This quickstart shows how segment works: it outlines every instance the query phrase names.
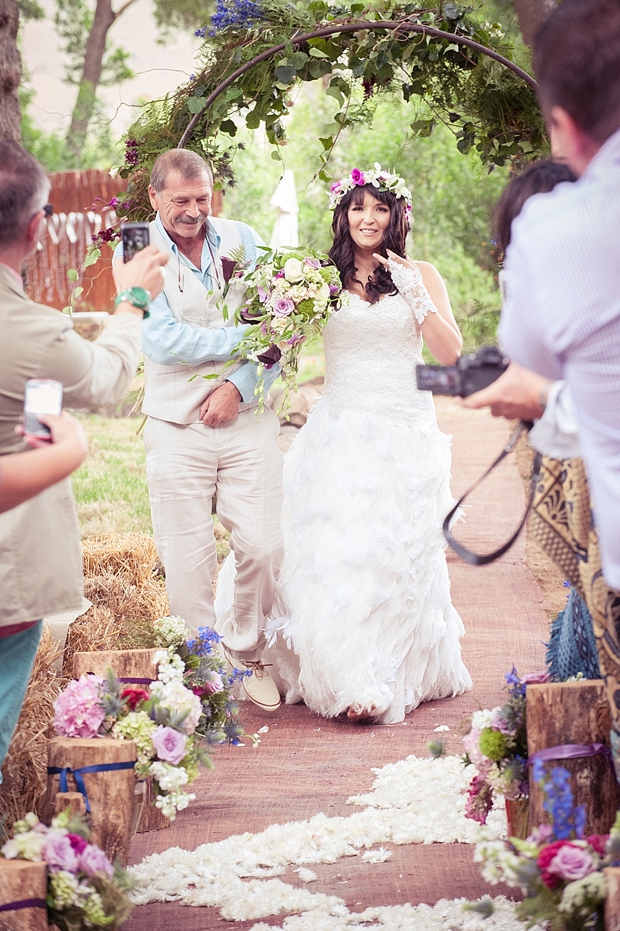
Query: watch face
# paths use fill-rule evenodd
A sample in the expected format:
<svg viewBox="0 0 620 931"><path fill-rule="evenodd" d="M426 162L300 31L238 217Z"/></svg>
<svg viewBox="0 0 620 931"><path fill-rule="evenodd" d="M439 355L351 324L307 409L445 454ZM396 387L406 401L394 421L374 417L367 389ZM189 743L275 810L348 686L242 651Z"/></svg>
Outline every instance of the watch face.
<svg viewBox="0 0 620 931"><path fill-rule="evenodd" d="M150 302L150 296L148 292L143 288L135 286L137 287L131 287L130 291L132 299L137 304L135 305L147 307Z"/></svg>

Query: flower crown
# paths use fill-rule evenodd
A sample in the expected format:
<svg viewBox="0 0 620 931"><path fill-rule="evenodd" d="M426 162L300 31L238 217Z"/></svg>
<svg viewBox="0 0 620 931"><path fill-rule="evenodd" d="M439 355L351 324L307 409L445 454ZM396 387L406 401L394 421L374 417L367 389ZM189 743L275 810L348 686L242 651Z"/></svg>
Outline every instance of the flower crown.
<svg viewBox="0 0 620 931"><path fill-rule="evenodd" d="M375 163L374 168L362 171L356 168L352 169L350 175L333 184L329 190L330 209L334 210L346 194L355 187L371 184L380 191L386 191L394 194L396 198L404 198L407 212L412 209L412 196L403 178L382 169L379 163Z"/></svg>

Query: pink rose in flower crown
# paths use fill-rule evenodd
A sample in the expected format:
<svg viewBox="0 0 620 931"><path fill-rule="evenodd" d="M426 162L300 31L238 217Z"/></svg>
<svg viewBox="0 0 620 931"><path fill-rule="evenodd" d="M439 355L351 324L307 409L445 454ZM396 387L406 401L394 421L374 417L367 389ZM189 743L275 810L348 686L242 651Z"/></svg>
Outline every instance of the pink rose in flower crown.
<svg viewBox="0 0 620 931"><path fill-rule="evenodd" d="M564 844L552 859L547 868L549 872L558 876L563 880L572 881L584 878L597 868L590 853L580 846Z"/></svg>
<svg viewBox="0 0 620 931"><path fill-rule="evenodd" d="M295 307L294 302L288 298L280 298L272 306L274 316L281 318L288 316L294 311Z"/></svg>
<svg viewBox="0 0 620 931"><path fill-rule="evenodd" d="M151 733L151 739L155 750L159 759L163 761L176 765L183 759L185 752L187 737L174 729L170 727L160 725Z"/></svg>
<svg viewBox="0 0 620 931"><path fill-rule="evenodd" d="M59 696L54 704L54 726L59 736L91 738L96 736L105 718L105 712L100 696L100 691L104 681L102 677L92 674L88 674L70 682L67 687Z"/></svg>
<svg viewBox="0 0 620 931"><path fill-rule="evenodd" d="M350 174L351 179L355 185L363 186L366 183L363 172L356 168L353 168Z"/></svg>
<svg viewBox="0 0 620 931"><path fill-rule="evenodd" d="M51 873L55 873L61 870L74 873L78 870L78 859L68 836L56 830L50 830L47 835L43 847L43 855L46 862Z"/></svg>
<svg viewBox="0 0 620 931"><path fill-rule="evenodd" d="M114 876L114 869L105 852L95 845L87 844L78 859L78 868L89 876L93 876L98 873L102 873L110 879Z"/></svg>

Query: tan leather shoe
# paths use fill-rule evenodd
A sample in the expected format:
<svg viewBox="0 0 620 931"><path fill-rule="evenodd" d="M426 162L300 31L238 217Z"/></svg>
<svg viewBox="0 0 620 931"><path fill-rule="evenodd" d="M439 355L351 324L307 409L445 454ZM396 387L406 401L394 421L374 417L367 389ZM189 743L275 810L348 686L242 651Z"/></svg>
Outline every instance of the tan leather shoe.
<svg viewBox="0 0 620 931"><path fill-rule="evenodd" d="M242 685L244 692L253 703L265 710L274 711L281 706L281 698L276 684L261 662L242 662L241 667L252 671L252 675L243 678Z"/></svg>

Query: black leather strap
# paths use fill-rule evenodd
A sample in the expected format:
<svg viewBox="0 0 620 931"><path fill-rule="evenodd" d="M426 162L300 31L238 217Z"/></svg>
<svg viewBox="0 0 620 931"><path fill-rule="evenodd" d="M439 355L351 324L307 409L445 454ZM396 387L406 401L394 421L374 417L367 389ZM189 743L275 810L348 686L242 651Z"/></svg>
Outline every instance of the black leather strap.
<svg viewBox="0 0 620 931"><path fill-rule="evenodd" d="M542 454L537 452L534 457L531 480L530 494L524 515L516 530L506 543L493 552L486 554L477 554L467 548L453 537L450 528L450 524L459 507L463 502L484 480L509 453L513 451L522 432L527 431L533 426L532 422L520 421L500 454L485 472L460 498L444 520L443 531L445 538L450 546L457 554L461 558L470 565L486 565L494 561L507 552L514 543L526 522L532 505L537 484L540 478Z"/></svg>

